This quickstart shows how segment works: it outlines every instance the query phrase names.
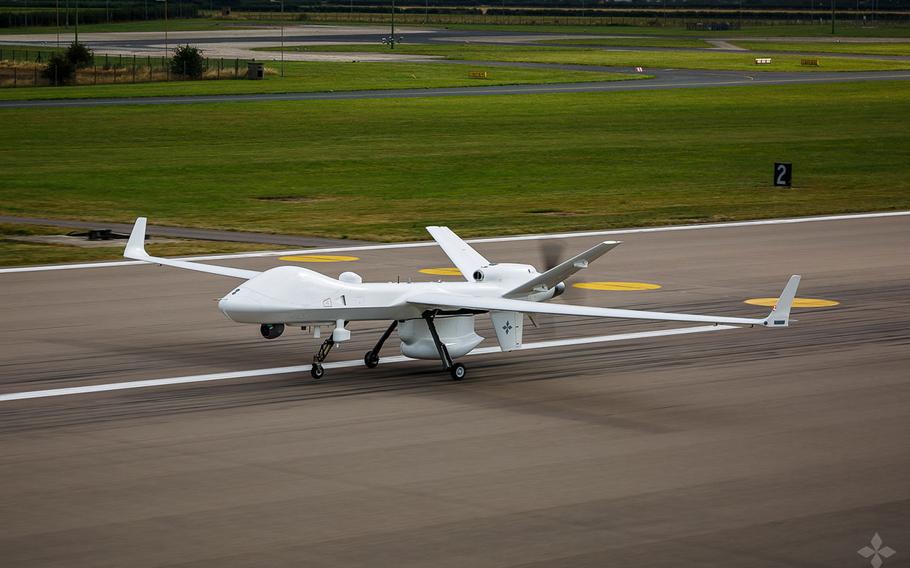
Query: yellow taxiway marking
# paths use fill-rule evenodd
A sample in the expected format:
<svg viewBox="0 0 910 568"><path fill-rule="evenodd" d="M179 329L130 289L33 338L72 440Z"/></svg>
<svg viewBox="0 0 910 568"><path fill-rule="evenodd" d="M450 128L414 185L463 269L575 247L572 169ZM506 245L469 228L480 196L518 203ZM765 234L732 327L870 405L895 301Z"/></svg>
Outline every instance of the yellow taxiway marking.
<svg viewBox="0 0 910 568"><path fill-rule="evenodd" d="M660 285L650 283L634 282L621 282L608 281L604 282L584 282L573 284L573 287L577 288L593 290L614 291L631 291L650 290L661 289Z"/></svg>
<svg viewBox="0 0 910 568"><path fill-rule="evenodd" d="M359 260L359 257L351 256L325 255L297 255L295 256L286 256L280 257L280 260L285 261L297 262L314 263L343 262L354 261Z"/></svg>
<svg viewBox="0 0 910 568"><path fill-rule="evenodd" d="M792 307L797 308L808 308L829 307L839 305L840 302L831 300L804 298L794 298ZM757 298L745 300L746 304L768 307L774 307L778 301L778 298Z"/></svg>
<svg viewBox="0 0 910 568"><path fill-rule="evenodd" d="M428 268L420 269L419 272L425 274L433 275L450 276L460 276L462 275L458 268L452 267L441 267L439 268Z"/></svg>

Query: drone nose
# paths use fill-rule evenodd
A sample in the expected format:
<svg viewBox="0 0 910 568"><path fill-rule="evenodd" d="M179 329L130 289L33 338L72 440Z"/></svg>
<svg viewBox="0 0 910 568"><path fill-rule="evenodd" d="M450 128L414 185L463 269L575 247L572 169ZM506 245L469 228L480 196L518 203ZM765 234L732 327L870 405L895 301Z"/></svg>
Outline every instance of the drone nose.
<svg viewBox="0 0 910 568"><path fill-rule="evenodd" d="M232 313L235 313L240 304L244 303L242 288L238 287L223 297L218 302L218 306L221 312L225 314L228 317L232 319Z"/></svg>

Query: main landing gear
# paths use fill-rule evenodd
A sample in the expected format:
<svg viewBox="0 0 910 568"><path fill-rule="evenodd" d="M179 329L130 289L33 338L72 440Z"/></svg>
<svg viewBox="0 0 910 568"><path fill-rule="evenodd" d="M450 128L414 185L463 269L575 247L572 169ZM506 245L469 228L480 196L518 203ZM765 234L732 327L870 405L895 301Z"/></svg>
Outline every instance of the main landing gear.
<svg viewBox="0 0 910 568"><path fill-rule="evenodd" d="M379 355L381 349L385 342L390 336L393 331L397 328L398 321L394 320L380 338L372 350L366 352L364 358L364 363L367 368L374 368L378 366L380 360Z"/></svg>
<svg viewBox="0 0 910 568"><path fill-rule="evenodd" d="M421 315L426 322L440 357L444 370L449 372L453 380L462 380L466 375L466 368L462 363L454 363L445 345L440 339L434 323L436 312L428 310ZM310 372L313 379L321 379L326 371L322 365L337 342L331 334L323 343L314 357ZM366 368L376 368L380 361L379 353L385 342L397 327L399 321L395 320L389 326L372 349L366 352L363 360Z"/></svg>
<svg viewBox="0 0 910 568"><path fill-rule="evenodd" d="M462 380L466 375L466 367L460 363L453 363L452 359L445 344L440 339L434 323L436 312L430 311L426 311L421 315L426 322L440 357L444 370L449 372L453 380Z"/></svg>

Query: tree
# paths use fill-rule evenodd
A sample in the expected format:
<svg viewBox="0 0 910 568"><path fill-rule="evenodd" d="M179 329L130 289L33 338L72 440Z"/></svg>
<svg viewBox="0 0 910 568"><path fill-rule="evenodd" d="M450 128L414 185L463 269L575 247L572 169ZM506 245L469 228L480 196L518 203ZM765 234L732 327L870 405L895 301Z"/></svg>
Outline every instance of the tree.
<svg viewBox="0 0 910 568"><path fill-rule="evenodd" d="M54 53L48 59L47 65L42 72L42 76L50 81L54 85L59 86L70 82L74 75L76 68L63 53Z"/></svg>
<svg viewBox="0 0 910 568"><path fill-rule="evenodd" d="M77 69L91 66L94 62L94 52L85 45L75 41L70 44L65 53L66 59L71 63L73 67Z"/></svg>
<svg viewBox="0 0 910 568"><path fill-rule="evenodd" d="M197 79L202 76L204 69L204 64L203 51L193 46L185 45L174 48L174 55L171 59L170 64L171 73Z"/></svg>

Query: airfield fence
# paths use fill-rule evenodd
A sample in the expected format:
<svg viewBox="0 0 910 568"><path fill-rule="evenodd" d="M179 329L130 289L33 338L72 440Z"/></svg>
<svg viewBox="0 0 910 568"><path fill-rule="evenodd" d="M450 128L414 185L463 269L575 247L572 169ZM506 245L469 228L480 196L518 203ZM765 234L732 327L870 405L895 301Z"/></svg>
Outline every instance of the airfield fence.
<svg viewBox="0 0 910 568"><path fill-rule="evenodd" d="M72 80L66 85L83 85L139 83L194 80L185 73L174 73L170 66L170 59L164 56L108 55L96 55L92 66L85 67L77 70ZM0 88L54 86L58 83L52 78L44 77L42 72L45 68L47 59L58 50L14 49L0 46ZM241 79L246 78L249 59L204 58L203 73L199 80Z"/></svg>

